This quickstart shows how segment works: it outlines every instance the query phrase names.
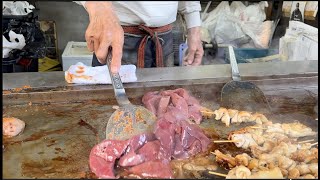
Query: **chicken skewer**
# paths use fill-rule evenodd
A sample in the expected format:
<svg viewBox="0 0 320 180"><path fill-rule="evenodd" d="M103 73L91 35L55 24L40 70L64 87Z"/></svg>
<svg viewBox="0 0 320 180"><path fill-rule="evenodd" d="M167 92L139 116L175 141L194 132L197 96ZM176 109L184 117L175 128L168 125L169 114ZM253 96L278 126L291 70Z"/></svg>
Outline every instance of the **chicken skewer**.
<svg viewBox="0 0 320 180"><path fill-rule="evenodd" d="M240 111L233 109L228 109L221 107L217 110L213 110L215 111L209 110L211 109L203 108L201 111L203 117L209 118L213 116L215 116L216 121L217 120L221 120L221 122L225 123L227 127L229 127L231 123L251 122L255 122L258 124L260 124L269 123L268 119L262 114L258 113L251 114L253 113L246 111Z"/></svg>
<svg viewBox="0 0 320 180"><path fill-rule="evenodd" d="M283 177L296 178L306 178L303 176L309 176L318 177L318 163L306 164L305 163L299 164L293 160L285 156L278 154L266 154L260 157L260 159L252 158L247 154L244 153L235 157L228 156L222 153L217 149L215 152L217 162L221 162L222 160L226 161L231 169L228 174L228 178L240 178L240 176L235 176L234 169L240 166L244 166L252 172L261 171L266 171L271 170L278 167ZM251 175L246 176L241 178L249 178ZM256 178L261 177L260 175Z"/></svg>

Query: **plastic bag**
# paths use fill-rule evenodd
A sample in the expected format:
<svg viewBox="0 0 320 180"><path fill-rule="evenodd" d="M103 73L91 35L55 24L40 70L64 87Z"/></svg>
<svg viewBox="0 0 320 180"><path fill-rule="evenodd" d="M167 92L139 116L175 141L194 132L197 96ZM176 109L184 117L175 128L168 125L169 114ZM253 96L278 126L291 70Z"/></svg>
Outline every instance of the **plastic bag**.
<svg viewBox="0 0 320 180"><path fill-rule="evenodd" d="M289 26L284 36L280 38L279 45L279 53L281 57L282 60L294 61L311 60L318 60L318 29L316 28L301 22L297 21L289 21Z"/></svg>
<svg viewBox="0 0 320 180"><path fill-rule="evenodd" d="M32 9L36 8L32 5L31 5L26 1L4 1L3 4L3 15L26 15L32 12Z"/></svg>
<svg viewBox="0 0 320 180"><path fill-rule="evenodd" d="M212 11L208 15L204 20L202 26L202 40L208 42L208 31L212 39L215 39L218 44L230 44L236 47L243 46L250 43L252 41L255 47L260 48L267 48L269 44L272 35L273 23L272 21L267 22L263 22L266 17L265 13L265 9L268 5L266 1L263 1L246 7L242 2L234 1L229 5L228 1L223 1Z"/></svg>
<svg viewBox="0 0 320 180"><path fill-rule="evenodd" d="M14 49L9 53L9 57L15 57L19 56L29 58L36 58L34 59L46 57L45 56L45 52L46 48L45 43L45 39L43 33L40 28L39 24L35 22L26 22L19 20L15 19L11 19L7 29L3 34L4 38L9 36L9 32L12 31L16 33L17 34L21 34L24 36L26 45L21 50L19 49Z"/></svg>
<svg viewBox="0 0 320 180"><path fill-rule="evenodd" d="M14 49L18 49L20 50L26 45L24 36L21 34L16 34L15 32L11 31L9 33L9 42L3 35L3 58L8 58L9 56L9 52L13 50Z"/></svg>

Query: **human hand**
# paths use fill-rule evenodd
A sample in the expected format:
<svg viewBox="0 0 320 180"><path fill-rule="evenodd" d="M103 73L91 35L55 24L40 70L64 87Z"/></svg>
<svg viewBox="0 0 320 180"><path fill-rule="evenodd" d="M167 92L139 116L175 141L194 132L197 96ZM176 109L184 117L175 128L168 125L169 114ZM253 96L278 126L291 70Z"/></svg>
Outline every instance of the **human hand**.
<svg viewBox="0 0 320 180"><path fill-rule="evenodd" d="M104 64L106 63L106 59L108 52L109 46L111 46L112 50L111 71L114 73L118 73L121 65L123 42L124 44L124 33L122 28L119 22L118 18L112 8L112 3L103 1L88 1L84 4L89 15L90 22L86 31L85 36L88 48L91 52L95 52L96 56L100 63Z"/></svg>
<svg viewBox="0 0 320 180"><path fill-rule="evenodd" d="M187 54L183 59L183 65L190 66L196 66L201 64L204 52L201 40L200 31L200 27L195 27L188 29L187 44L188 45Z"/></svg>

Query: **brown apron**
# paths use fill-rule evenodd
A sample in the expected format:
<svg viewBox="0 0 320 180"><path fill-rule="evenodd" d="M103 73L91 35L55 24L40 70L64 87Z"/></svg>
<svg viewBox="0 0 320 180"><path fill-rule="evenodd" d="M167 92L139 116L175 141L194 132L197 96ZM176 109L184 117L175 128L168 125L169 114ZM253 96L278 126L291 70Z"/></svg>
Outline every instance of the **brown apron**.
<svg viewBox="0 0 320 180"><path fill-rule="evenodd" d="M128 33L136 35L142 35L144 36L139 46L138 51L137 67L140 68L144 68L144 64L145 46L146 44L149 36L150 36L155 44L156 48L156 66L159 67L164 67L162 46L159 39L158 34L160 33L164 33L169 31L172 30L172 25L170 24L165 26L159 27L148 27L144 25L134 26L122 26L125 33Z"/></svg>

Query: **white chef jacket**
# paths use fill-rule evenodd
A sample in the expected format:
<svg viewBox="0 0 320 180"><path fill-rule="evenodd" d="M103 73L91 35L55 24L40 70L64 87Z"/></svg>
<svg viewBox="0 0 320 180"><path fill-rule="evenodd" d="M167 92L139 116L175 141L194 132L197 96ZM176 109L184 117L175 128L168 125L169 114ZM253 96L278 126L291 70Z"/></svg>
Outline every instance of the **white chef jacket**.
<svg viewBox="0 0 320 180"><path fill-rule="evenodd" d="M201 21L200 14L201 8L200 1L112 1L113 8L117 15L119 19L121 25L128 26L143 24L150 27L158 27L166 25L173 23L176 19L177 11L181 12L184 16L186 21L187 28L201 26ZM86 1L73 1L77 3L84 6Z"/></svg>

